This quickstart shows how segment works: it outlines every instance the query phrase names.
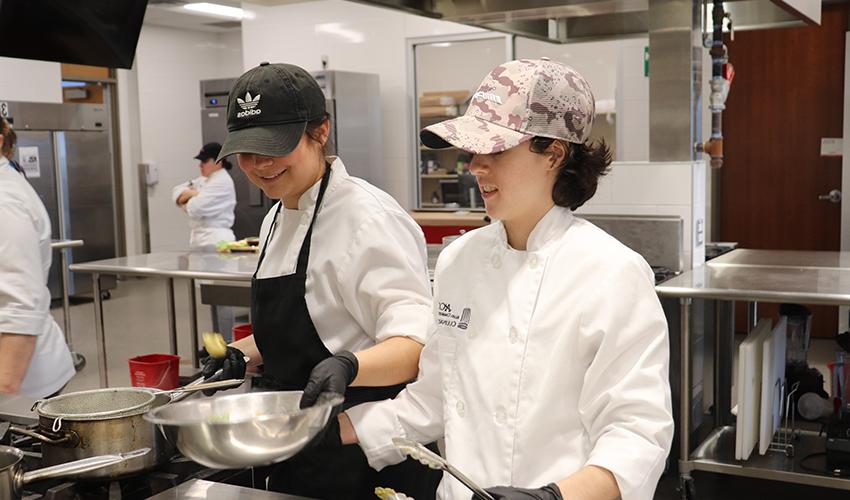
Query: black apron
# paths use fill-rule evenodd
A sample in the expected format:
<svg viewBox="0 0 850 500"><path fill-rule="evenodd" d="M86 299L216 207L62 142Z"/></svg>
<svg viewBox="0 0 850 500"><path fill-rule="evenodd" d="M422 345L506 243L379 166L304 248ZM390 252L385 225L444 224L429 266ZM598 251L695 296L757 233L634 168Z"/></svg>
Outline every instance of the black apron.
<svg viewBox="0 0 850 500"><path fill-rule="evenodd" d="M313 367L321 361L332 356L320 338L310 316L305 297L307 272L313 230L331 175L331 165L326 165L311 222L299 252L295 274L261 279L254 273L251 289L251 307L253 334L263 360L264 374L260 385L278 390L303 390ZM375 486L389 487L420 500L433 499L442 474L410 459L377 472L369 466L359 445L348 445L336 450L308 450L274 467L269 478L269 490L324 499L373 499ZM346 391L344 409L366 402L393 398L403 389L405 384L388 387L351 387ZM281 205L279 201L276 214L258 262L259 269L280 216Z"/></svg>

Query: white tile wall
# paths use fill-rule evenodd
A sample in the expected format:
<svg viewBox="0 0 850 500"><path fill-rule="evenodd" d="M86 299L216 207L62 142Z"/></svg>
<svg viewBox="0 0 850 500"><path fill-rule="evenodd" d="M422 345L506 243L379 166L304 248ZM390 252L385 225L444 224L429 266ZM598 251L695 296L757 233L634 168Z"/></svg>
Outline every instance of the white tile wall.
<svg viewBox="0 0 850 500"><path fill-rule="evenodd" d="M61 67L59 63L27 60L14 58L0 57L0 101L12 101L62 103L61 82Z"/></svg>
<svg viewBox="0 0 850 500"><path fill-rule="evenodd" d="M380 80L382 106L384 162L384 180L379 186L391 194L405 207L414 207L414 173L410 142L415 138L409 106L413 96L407 95L406 39L420 37L481 31L468 26L416 16L397 11L337 0L321 0L270 7L243 1L243 7L254 17L243 20L243 68L248 69L263 61L293 63L312 71L321 69L322 56L327 56L330 69L377 73Z"/></svg>
<svg viewBox="0 0 850 500"><path fill-rule="evenodd" d="M649 78L644 75L644 47L648 46L648 37L639 37L632 39L621 40L617 62L616 89L617 126L616 133L616 157L618 161L649 161Z"/></svg>
<svg viewBox="0 0 850 500"><path fill-rule="evenodd" d="M155 163L159 171L159 183L148 190L148 200L152 251L187 249L189 231L186 217L171 201L171 187L198 175L197 161L193 159L201 145L199 80L228 77L239 73L241 66L241 36L144 25L138 45L135 64L138 92L141 161ZM136 180L136 161L124 166L126 174L125 179L132 179L132 189L139 189Z"/></svg>

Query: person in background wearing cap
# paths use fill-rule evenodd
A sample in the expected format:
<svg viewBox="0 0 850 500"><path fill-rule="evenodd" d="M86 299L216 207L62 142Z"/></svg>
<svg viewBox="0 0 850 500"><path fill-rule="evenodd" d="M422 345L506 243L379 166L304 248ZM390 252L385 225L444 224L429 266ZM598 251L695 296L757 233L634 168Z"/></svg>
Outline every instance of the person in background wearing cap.
<svg viewBox="0 0 850 500"><path fill-rule="evenodd" d="M589 84L574 69L548 59L512 61L494 68L473 96L465 115L423 129L420 140L430 148L456 147L474 154L469 168L476 177L493 224L465 234L442 251L436 267L433 320L421 358L419 379L393 400L354 407L340 416L343 443L358 442L376 470L403 459L390 440L397 435L425 443L444 435L447 460L498 499L651 500L670 448L673 432L668 369L669 352L666 320L654 289L653 273L643 258L595 226L572 213L594 195L600 176L607 171L611 156L605 144L588 141L596 108ZM470 498L470 491L446 474L437 495L443 499Z"/></svg>
<svg viewBox="0 0 850 500"><path fill-rule="evenodd" d="M22 172L11 161L15 147L16 135L6 119L0 117L0 256L0 371L0 394L21 394L36 398L45 398L59 393L75 373L71 355L61 331L50 313L50 294L47 284L52 257L50 221L46 210L38 195L25 179Z"/></svg>
<svg viewBox="0 0 850 500"><path fill-rule="evenodd" d="M217 143L209 143L204 145L200 151L194 158L199 161L201 176L176 186L172 189L172 200L188 214L190 221L190 250L214 251L220 241L234 241L235 237L232 230L236 200L234 185L229 173L232 166L226 159L218 162L217 158L222 146Z"/></svg>
<svg viewBox="0 0 850 500"><path fill-rule="evenodd" d="M322 90L310 74L295 65L263 63L242 75L234 84L228 108L228 135L218 158L237 153L240 169L271 199L280 200L265 217L260 230L261 252L252 284L251 312L253 335L230 344L225 358L205 361L204 374L207 379L221 367L224 378L243 378L246 369L244 355L249 356L251 365L263 364L263 384L279 390L303 390L301 407L313 406L323 393L345 394L344 408L360 403L391 398L417 375L419 357L432 304L424 236L419 226L391 196L361 179L349 176L341 158L325 155L331 125ZM316 498L373 498L375 486L396 488L420 499L433 498L441 475L411 460L377 472L370 468L359 446L340 446L338 428L323 433L307 450L273 468L268 489ZM333 413L331 424L339 422Z"/></svg>

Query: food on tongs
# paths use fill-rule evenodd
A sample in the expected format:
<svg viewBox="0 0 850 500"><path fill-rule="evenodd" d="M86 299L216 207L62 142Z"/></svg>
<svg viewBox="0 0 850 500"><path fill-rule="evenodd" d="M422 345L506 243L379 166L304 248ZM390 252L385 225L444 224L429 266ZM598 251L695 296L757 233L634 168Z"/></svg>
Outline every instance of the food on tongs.
<svg viewBox="0 0 850 500"><path fill-rule="evenodd" d="M203 342L206 350L209 355L214 358L221 358L225 357L227 350L227 345L223 337L220 333L212 332L203 332Z"/></svg>

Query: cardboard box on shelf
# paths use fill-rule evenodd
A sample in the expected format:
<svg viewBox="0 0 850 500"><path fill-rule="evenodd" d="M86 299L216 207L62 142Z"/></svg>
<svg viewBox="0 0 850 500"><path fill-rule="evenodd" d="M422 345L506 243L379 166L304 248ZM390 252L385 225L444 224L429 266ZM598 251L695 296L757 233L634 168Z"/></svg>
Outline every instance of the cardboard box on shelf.
<svg viewBox="0 0 850 500"><path fill-rule="evenodd" d="M465 101L468 97L470 93L468 90L447 90L445 91L430 91L422 93L422 97L441 96L448 96L454 98L456 102L461 102Z"/></svg>
<svg viewBox="0 0 850 500"><path fill-rule="evenodd" d="M451 106L426 106L420 107L419 112L420 117L452 117L458 115L458 107L453 105Z"/></svg>
<svg viewBox="0 0 850 500"><path fill-rule="evenodd" d="M429 95L427 96L420 96L419 101L420 107L435 106L451 106L457 104L454 97L445 95Z"/></svg>

